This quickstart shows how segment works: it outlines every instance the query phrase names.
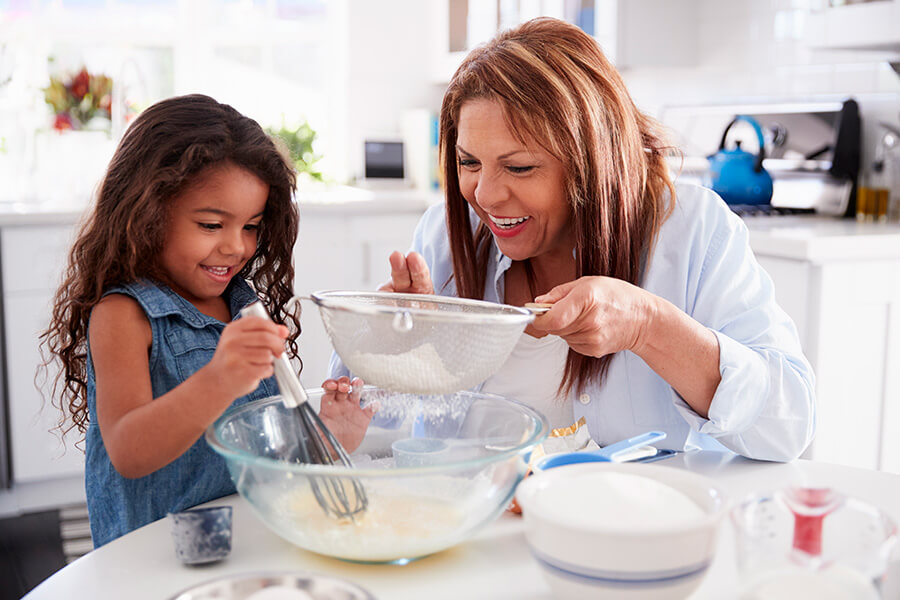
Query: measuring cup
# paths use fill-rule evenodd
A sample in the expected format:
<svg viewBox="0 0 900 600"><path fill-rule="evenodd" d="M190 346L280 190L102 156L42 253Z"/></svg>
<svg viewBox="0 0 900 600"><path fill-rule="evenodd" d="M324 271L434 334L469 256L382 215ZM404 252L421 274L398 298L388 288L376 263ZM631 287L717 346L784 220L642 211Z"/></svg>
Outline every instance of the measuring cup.
<svg viewBox="0 0 900 600"><path fill-rule="evenodd" d="M545 470L565 465L589 462L614 462L617 458L634 449L643 446L665 439L666 433L659 431L651 431L640 435L618 442L596 450L570 452L551 455L539 461L536 470Z"/></svg>
<svg viewBox="0 0 900 600"><path fill-rule="evenodd" d="M897 534L896 523L880 509L829 488L808 488L794 487L771 493L752 496L733 509L732 518L736 532L737 553L742 599L819 598L852 598L860 600L873 600L881 598L882 582Z"/></svg>

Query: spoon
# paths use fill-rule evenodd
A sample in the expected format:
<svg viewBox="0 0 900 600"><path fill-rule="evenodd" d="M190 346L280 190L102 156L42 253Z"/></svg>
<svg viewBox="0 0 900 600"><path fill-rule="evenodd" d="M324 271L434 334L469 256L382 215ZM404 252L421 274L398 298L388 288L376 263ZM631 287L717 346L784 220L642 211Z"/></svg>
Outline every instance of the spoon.
<svg viewBox="0 0 900 600"><path fill-rule="evenodd" d="M537 465L537 470L545 470L565 465L589 462L614 462L616 458L635 448L651 444L666 438L666 433L659 431L652 431L618 442L596 450L571 452L555 454L540 460Z"/></svg>

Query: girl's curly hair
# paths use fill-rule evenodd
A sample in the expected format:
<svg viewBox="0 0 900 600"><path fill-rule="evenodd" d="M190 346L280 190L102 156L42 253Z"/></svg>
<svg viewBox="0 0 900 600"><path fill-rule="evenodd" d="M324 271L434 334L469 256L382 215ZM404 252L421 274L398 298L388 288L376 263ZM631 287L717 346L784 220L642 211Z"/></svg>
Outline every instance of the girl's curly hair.
<svg viewBox="0 0 900 600"><path fill-rule="evenodd" d="M69 252L68 265L54 299L50 324L40 336L43 362L40 368L47 375L49 365L58 360L62 368L52 381L52 403L61 409L59 427L63 435L75 427L83 435L88 425L87 398L87 336L90 313L110 287L142 278L162 279L157 260L163 248L168 211L173 199L190 185L201 171L227 161L251 172L270 187L260 227L257 250L238 275L250 281L276 322L289 325L288 352L296 358L300 331L299 305L292 302L294 272L291 255L298 231L299 215L293 196L297 178L290 161L255 121L205 95L187 95L159 101L140 114L126 131L103 178L95 204Z"/></svg>

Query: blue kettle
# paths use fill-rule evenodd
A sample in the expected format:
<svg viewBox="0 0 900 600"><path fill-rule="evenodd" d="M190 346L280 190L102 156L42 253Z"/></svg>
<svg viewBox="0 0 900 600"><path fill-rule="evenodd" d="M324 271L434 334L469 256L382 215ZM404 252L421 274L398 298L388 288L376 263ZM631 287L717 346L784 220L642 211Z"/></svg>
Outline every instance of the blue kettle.
<svg viewBox="0 0 900 600"><path fill-rule="evenodd" d="M771 176L762 166L765 155L763 132L758 122L750 116L738 115L728 124L723 133L718 151L709 157L711 186L728 204L762 205L769 204L773 191L773 184ZM755 129L758 140L759 151L756 156L740 148L741 142L737 140L735 149L725 149L727 135L729 131L739 120L750 124Z"/></svg>

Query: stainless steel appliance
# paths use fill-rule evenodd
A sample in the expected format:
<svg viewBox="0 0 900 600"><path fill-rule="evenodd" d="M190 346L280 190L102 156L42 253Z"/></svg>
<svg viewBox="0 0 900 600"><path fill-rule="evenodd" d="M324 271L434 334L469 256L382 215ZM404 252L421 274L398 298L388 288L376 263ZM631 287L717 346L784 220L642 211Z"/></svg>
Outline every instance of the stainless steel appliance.
<svg viewBox="0 0 900 600"><path fill-rule="evenodd" d="M723 130L736 115L748 115L758 122L764 132L765 158L762 165L773 177L773 193L770 206L751 206L733 205L732 209L741 214L778 214L806 212L838 216L853 216L855 212L855 193L859 174L861 142L859 108L855 100L849 99L843 102L665 107L658 117L671 130L675 143L684 153L684 158L672 158L669 166L679 178L709 186L709 156L719 147ZM730 138L743 144L750 151L758 150L757 138L752 129L735 126L729 134Z"/></svg>

